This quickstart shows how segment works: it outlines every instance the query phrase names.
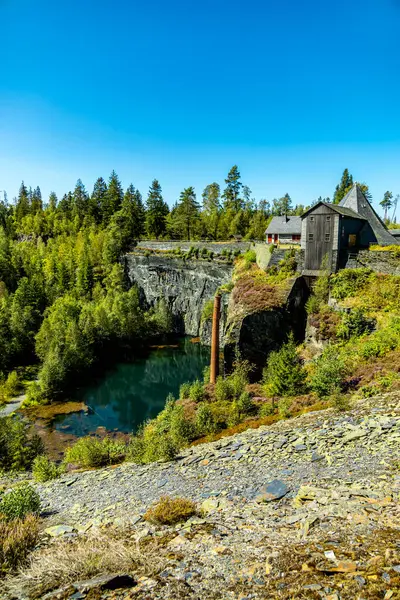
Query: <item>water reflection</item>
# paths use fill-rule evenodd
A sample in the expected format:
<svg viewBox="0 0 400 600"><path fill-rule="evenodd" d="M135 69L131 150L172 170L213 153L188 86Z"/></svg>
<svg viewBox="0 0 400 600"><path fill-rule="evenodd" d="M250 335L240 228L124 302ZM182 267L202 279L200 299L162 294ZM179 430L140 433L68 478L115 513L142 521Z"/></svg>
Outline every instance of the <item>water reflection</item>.
<svg viewBox="0 0 400 600"><path fill-rule="evenodd" d="M181 383L202 377L203 368L209 363L209 349L194 343L189 339L178 340L176 347L168 347L153 349L145 356L128 363L119 363L113 369L106 372L89 387L84 388L76 393L74 400L82 401L89 407L88 411L57 416L51 425L57 430L79 436L86 435L95 431L101 426L110 431L130 432L137 430L138 426L146 420L157 415L163 407L168 393L172 393L177 396Z"/></svg>

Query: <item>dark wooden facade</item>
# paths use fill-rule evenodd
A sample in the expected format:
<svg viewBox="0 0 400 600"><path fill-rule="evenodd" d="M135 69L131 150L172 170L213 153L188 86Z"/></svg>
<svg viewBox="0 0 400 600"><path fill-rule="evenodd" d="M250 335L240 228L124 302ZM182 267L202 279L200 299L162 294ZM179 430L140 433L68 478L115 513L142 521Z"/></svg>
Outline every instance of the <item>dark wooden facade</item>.
<svg viewBox="0 0 400 600"><path fill-rule="evenodd" d="M335 229L335 225L338 215L331 209L325 205L319 205L315 210L310 213L307 219L304 269L312 271L320 270L324 264L329 265L332 263L332 255L333 249L337 250L337 239L334 238Z"/></svg>

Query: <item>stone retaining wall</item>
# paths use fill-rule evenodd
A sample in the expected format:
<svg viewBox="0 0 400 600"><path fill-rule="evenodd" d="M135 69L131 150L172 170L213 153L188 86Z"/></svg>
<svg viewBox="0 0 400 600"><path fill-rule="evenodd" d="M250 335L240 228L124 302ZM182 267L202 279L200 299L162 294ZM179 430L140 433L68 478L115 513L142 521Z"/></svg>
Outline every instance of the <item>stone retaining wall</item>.
<svg viewBox="0 0 400 600"><path fill-rule="evenodd" d="M187 242L183 241L142 241L137 244L137 249L167 251L172 251L179 248L183 251L187 251L192 247L201 249L205 248L209 251L212 251L216 254L221 254L224 250L233 252L238 250L243 253L250 249L252 242L209 242L191 241Z"/></svg>

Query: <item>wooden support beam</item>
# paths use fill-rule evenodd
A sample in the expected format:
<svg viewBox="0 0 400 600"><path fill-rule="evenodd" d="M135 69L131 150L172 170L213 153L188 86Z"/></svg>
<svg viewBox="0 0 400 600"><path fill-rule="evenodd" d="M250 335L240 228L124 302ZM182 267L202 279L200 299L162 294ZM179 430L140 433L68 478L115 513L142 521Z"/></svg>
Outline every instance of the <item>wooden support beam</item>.
<svg viewBox="0 0 400 600"><path fill-rule="evenodd" d="M219 373L219 330L220 316L221 296L217 294L214 299L213 319L212 324L211 356L210 375L210 383L215 384L217 377Z"/></svg>

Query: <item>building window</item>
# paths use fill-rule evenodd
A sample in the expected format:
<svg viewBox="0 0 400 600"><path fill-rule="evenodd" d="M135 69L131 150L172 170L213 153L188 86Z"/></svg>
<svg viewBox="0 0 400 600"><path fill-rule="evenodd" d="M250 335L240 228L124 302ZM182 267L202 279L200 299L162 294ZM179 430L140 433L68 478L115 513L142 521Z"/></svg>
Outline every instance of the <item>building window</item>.
<svg viewBox="0 0 400 600"><path fill-rule="evenodd" d="M330 240L330 233L325 233L325 242L329 242Z"/></svg>
<svg viewBox="0 0 400 600"><path fill-rule="evenodd" d="M331 216L327 216L326 219L326 221L331 221Z"/></svg>
<svg viewBox="0 0 400 600"><path fill-rule="evenodd" d="M313 233L309 233L308 236L308 240L310 241L314 241L314 235Z"/></svg>
<svg viewBox="0 0 400 600"><path fill-rule="evenodd" d="M310 221L313 222L314 222L315 218L314 216L310 216Z"/></svg>

